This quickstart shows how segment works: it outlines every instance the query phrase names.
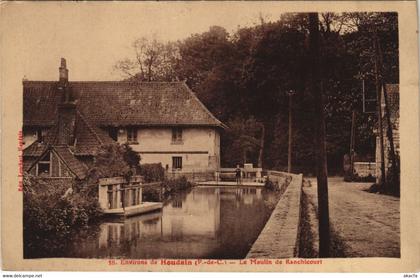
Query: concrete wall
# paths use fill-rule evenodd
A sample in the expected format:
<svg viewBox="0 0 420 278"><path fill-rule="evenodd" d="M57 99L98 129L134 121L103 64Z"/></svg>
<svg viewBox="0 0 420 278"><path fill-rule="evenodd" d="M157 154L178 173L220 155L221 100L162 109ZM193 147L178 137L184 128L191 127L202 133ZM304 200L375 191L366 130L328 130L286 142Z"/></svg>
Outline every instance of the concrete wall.
<svg viewBox="0 0 420 278"><path fill-rule="evenodd" d="M172 156L182 157L182 172L189 172L193 171L197 172L202 171L216 170L220 164L220 136L217 130L213 128L195 128L183 128L181 142L172 142L172 128L139 128L137 131L137 142L129 145L136 151L140 153L141 157L141 163L162 163L163 167L168 166L168 170L172 172ZM127 142L127 129L121 129L118 133L118 142L123 143Z"/></svg>
<svg viewBox="0 0 420 278"><path fill-rule="evenodd" d="M292 178L292 179L286 190L281 197L265 226L261 233L251 248L246 258L289 258L296 257L299 249L299 235L300 207L302 191L302 174L298 175L289 174Z"/></svg>
<svg viewBox="0 0 420 278"><path fill-rule="evenodd" d="M375 177L376 173L376 163L374 162L354 162L354 173L358 175L360 177L366 177L370 176Z"/></svg>

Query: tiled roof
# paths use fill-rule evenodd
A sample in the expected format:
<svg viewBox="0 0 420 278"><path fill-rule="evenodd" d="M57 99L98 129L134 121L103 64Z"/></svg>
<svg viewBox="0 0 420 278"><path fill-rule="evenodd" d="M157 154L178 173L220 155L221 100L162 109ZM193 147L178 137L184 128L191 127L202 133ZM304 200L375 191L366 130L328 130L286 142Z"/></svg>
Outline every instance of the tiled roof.
<svg viewBox="0 0 420 278"><path fill-rule="evenodd" d="M47 148L50 145L52 145L56 143L57 137L58 127L59 126L55 125L54 126L50 128L44 138L43 142L41 143L37 141L33 142L31 145L24 149L23 154L24 157L37 157L41 155Z"/></svg>
<svg viewBox="0 0 420 278"><path fill-rule="evenodd" d="M211 114L184 82L142 82L114 81L88 82L69 82L69 87L73 95L77 100L77 108L91 124L98 126L115 126L136 125L159 126L184 125L217 126L222 127L222 123ZM49 81L24 81L24 125L54 125L57 117L56 107L60 100L56 90L57 82Z"/></svg>
<svg viewBox="0 0 420 278"><path fill-rule="evenodd" d="M64 145L57 145L52 147L71 171L79 178L81 179L85 178L87 170L87 166L82 162L76 158L72 152L71 152L69 147Z"/></svg>
<svg viewBox="0 0 420 278"><path fill-rule="evenodd" d="M115 142L109 137L107 133L100 128L90 124L81 113L77 110L76 125L75 139L76 138L74 149L75 149L75 155L93 155L98 147L103 144L110 144Z"/></svg>
<svg viewBox="0 0 420 278"><path fill-rule="evenodd" d="M25 171L29 171L36 163L38 163L39 159L44 156L44 154L52 150L54 150L61 159L72 173L76 175L77 178L81 179L85 178L88 168L83 162L78 159L67 145L43 145L45 150L38 155L37 159L29 158L24 158L24 162L26 159L25 167Z"/></svg>
<svg viewBox="0 0 420 278"><path fill-rule="evenodd" d="M75 138L76 138L74 146L70 146L74 149L74 155L93 155L99 145L115 143L108 135L105 131L100 128L94 126L89 123L81 113L77 111L76 117L75 130ZM56 124L49 129L42 143L35 141L31 145L24 149L23 156L26 157L32 156L37 157L41 155L45 151L48 146L53 146L57 144L58 130L58 124Z"/></svg>
<svg viewBox="0 0 420 278"><path fill-rule="evenodd" d="M55 124L57 117L57 105L60 100L60 96L57 92L56 87L57 82L31 82L23 81L23 126L51 126Z"/></svg>

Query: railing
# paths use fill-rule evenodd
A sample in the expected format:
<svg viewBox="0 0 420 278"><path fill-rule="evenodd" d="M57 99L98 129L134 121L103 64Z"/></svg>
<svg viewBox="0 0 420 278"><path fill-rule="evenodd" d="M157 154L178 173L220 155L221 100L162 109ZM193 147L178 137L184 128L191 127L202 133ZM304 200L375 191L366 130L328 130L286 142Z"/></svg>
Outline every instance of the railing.
<svg viewBox="0 0 420 278"><path fill-rule="evenodd" d="M161 182L153 183L143 184L144 179L140 176L133 176L128 183L123 177L105 178L99 180L98 189L98 196L100 207L105 210L123 208L131 206L135 206L142 203L142 188L146 187L155 186L161 186Z"/></svg>
<svg viewBox="0 0 420 278"><path fill-rule="evenodd" d="M262 168L240 168L241 170L242 179L245 181L261 181L262 179ZM215 178L217 181L222 180L234 180L236 176L236 169L238 168L220 168L220 170L215 172Z"/></svg>
<svg viewBox="0 0 420 278"><path fill-rule="evenodd" d="M198 182L199 181L203 181L214 180L215 178L215 172L213 171L193 171L189 170L191 171L166 171L165 175L167 179L173 179L178 178L184 176L190 181Z"/></svg>

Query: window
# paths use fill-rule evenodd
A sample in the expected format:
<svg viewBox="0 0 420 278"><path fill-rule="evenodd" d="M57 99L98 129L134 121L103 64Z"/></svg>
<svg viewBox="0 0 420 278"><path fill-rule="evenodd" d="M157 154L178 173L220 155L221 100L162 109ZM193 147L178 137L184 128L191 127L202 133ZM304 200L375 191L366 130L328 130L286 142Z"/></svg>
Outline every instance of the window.
<svg viewBox="0 0 420 278"><path fill-rule="evenodd" d="M43 133L42 129L37 129L36 133L37 139L38 142L41 143L43 142Z"/></svg>
<svg viewBox="0 0 420 278"><path fill-rule="evenodd" d="M38 162L37 167L37 175L40 176L50 176L50 168L51 162L50 157L51 153L49 153L45 156Z"/></svg>
<svg viewBox="0 0 420 278"><path fill-rule="evenodd" d="M118 141L118 129L116 128L110 128L108 131L109 135L114 141Z"/></svg>
<svg viewBox="0 0 420 278"><path fill-rule="evenodd" d="M174 199L172 202L172 207L175 208L182 208L182 200L180 200Z"/></svg>
<svg viewBox="0 0 420 278"><path fill-rule="evenodd" d="M172 143L179 143L177 144L182 143L182 129L180 128L173 128L172 131Z"/></svg>
<svg viewBox="0 0 420 278"><path fill-rule="evenodd" d="M127 129L127 141L130 143L137 143L137 128L134 128L132 127Z"/></svg>
<svg viewBox="0 0 420 278"><path fill-rule="evenodd" d="M182 169L182 157L172 157L172 168L175 169Z"/></svg>

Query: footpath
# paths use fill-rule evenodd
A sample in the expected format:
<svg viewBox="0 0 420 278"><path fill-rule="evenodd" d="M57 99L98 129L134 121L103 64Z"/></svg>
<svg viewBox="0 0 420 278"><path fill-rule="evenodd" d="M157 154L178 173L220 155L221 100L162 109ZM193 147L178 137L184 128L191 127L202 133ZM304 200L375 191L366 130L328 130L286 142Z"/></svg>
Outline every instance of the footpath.
<svg viewBox="0 0 420 278"><path fill-rule="evenodd" d="M400 257L400 199L396 197L366 192L372 183L352 183L344 182L342 177L328 178L329 188L329 207L333 241L332 248L337 249L332 251L336 257ZM317 250L318 235L317 206L317 183L315 178L305 179L302 198L304 203L306 214L306 222L312 235L313 250Z"/></svg>

